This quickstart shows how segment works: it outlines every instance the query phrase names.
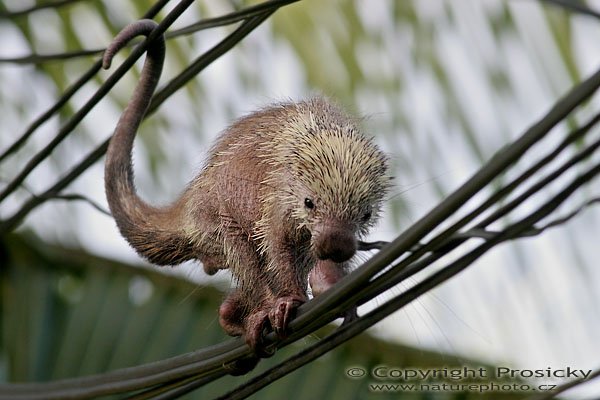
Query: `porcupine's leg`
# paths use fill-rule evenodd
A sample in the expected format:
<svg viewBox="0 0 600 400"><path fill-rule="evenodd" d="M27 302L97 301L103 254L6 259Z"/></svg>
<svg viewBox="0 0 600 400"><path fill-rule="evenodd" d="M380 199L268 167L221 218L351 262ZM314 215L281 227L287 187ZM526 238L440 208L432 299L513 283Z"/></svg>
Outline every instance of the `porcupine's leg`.
<svg viewBox="0 0 600 400"><path fill-rule="evenodd" d="M258 313L249 313L250 309L247 303L247 299L239 289L234 289L227 297L221 305L219 309L219 321L226 333L232 336L243 336L247 343L254 351L254 355L243 359L237 360L223 367L233 376L243 375L254 369L260 359L270 356L274 353L265 351L261 339L265 324L268 320L266 313L262 315Z"/></svg>
<svg viewBox="0 0 600 400"><path fill-rule="evenodd" d="M230 231L225 239L225 245L231 254L236 254L237 262L231 268L232 274L238 286L229 293L219 309L219 321L226 333L232 336L243 336L246 342L259 357L269 357L274 353L265 349L263 341L263 334L271 328L269 312L273 306L274 298L269 289L262 271L264 260L253 244L245 235Z"/></svg>
<svg viewBox="0 0 600 400"><path fill-rule="evenodd" d="M308 300L307 294L307 276L314 260L307 258L306 252L302 250L303 246L293 245L284 242L284 236L280 235L279 242L274 240L274 244L269 255L275 268L264 271L272 299L270 302L269 317L270 324L280 339L288 336L288 325L294 317L297 308Z"/></svg>

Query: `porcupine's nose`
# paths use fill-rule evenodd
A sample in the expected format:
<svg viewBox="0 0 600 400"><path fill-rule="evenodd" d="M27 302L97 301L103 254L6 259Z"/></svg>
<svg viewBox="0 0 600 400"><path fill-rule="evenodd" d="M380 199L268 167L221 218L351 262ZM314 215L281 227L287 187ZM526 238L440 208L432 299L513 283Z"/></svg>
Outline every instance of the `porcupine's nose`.
<svg viewBox="0 0 600 400"><path fill-rule="evenodd" d="M340 227L330 227L329 229L325 229L319 236L315 242L315 248L317 257L322 260L331 260L337 263L340 263L348 260L353 257L357 250L357 243L353 233L351 230Z"/></svg>

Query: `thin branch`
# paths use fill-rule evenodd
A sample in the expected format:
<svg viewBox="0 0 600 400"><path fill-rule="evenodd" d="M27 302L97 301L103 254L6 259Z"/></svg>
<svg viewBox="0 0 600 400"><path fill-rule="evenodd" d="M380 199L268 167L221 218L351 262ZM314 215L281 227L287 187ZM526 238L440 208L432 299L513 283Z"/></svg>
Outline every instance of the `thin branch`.
<svg viewBox="0 0 600 400"><path fill-rule="evenodd" d="M561 217L555 219L539 227L533 227L522 232L518 237L519 238L531 237L539 235L548 229L566 223L593 205L600 203L600 196L587 201L572 211ZM488 240L498 234L500 232L478 228L473 228L466 231L455 234L449 242L455 245L456 243L461 244L468 239L476 238Z"/></svg>
<svg viewBox="0 0 600 400"><path fill-rule="evenodd" d="M98 203L91 199L81 194L64 194L60 195L56 195L51 197L45 197L44 200L55 200L78 201L83 201L87 203L100 212L108 216L112 216L109 210L108 210L103 207ZM25 185L22 187L33 197L43 197L37 195L33 190Z"/></svg>
<svg viewBox="0 0 600 400"><path fill-rule="evenodd" d="M98 211L108 216L112 216L109 210L103 207L98 203L91 199L83 195L79 194L61 194L63 195L58 195L48 198L44 198L47 200L52 200L57 199L55 200L76 201L82 201L87 203Z"/></svg>
<svg viewBox="0 0 600 400"><path fill-rule="evenodd" d="M165 18L147 38L142 44L134 49L130 55L116 71L108 77L108 78L92 96L67 122L59 131L57 135L52 139L48 145L30 159L25 166L0 194L0 202L13 192L42 161L49 156L52 152L76 127L93 108L112 88L125 73L129 70L145 51L147 44L154 40L166 30L186 8L190 6L193 0L182 0Z"/></svg>
<svg viewBox="0 0 600 400"><path fill-rule="evenodd" d="M56 61L62 61L97 55L102 53L105 49L83 49L81 50L68 51L57 53L42 54L34 53L28 54L24 56L6 57L0 57L0 63L7 63L25 65L31 64L36 65Z"/></svg>
<svg viewBox="0 0 600 400"><path fill-rule="evenodd" d="M50 8L57 8L70 5L79 2L83 0L56 0L51 2L40 4L35 5L28 8L16 11L12 11L0 10L0 18L5 18L10 19L18 17L21 17L39 10Z"/></svg>
<svg viewBox="0 0 600 400"><path fill-rule="evenodd" d="M556 226L561 225L567 222L591 206L597 203L600 203L600 197L587 201L576 209L571 212L544 225L540 227L535 227L523 233L523 237L528 236L533 236L538 235L548 229Z"/></svg>
<svg viewBox="0 0 600 400"><path fill-rule="evenodd" d="M186 27L174 30L166 34L166 38L173 38L184 35L188 35L205 29L227 25L241 21L249 18L258 16L266 12L275 10L289 4L292 4L301 0L276 0L274 1L267 1L251 6L244 8L244 9L221 16L212 18L208 18L192 24Z"/></svg>
<svg viewBox="0 0 600 400"><path fill-rule="evenodd" d="M61 108L67 103L78 90L82 87L100 70L102 62L99 60L63 93L56 103L55 103L45 112L33 121L24 133L8 148L0 155L0 163L7 157L20 149L28 139L41 125L47 121Z"/></svg>
<svg viewBox="0 0 600 400"><path fill-rule="evenodd" d="M102 60L98 60L93 66L88 69L75 83L73 83L49 109L33 121L26 131L22 134L20 138L16 141L0 155L0 163L7 157L18 150L27 140L41 125L47 121L61 108L71 99L73 95L91 79L100 69L102 64ZM160 11L170 0L158 0L142 17L143 19L147 18L150 19L154 18Z"/></svg>

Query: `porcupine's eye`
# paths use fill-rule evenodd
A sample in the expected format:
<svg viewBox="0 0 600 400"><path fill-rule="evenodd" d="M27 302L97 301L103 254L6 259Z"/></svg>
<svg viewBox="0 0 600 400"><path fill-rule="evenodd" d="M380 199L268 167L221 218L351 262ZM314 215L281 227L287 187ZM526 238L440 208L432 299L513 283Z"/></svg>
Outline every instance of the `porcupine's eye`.
<svg viewBox="0 0 600 400"><path fill-rule="evenodd" d="M305 198L304 203L305 207L308 209L314 209L314 204L312 200L308 198Z"/></svg>

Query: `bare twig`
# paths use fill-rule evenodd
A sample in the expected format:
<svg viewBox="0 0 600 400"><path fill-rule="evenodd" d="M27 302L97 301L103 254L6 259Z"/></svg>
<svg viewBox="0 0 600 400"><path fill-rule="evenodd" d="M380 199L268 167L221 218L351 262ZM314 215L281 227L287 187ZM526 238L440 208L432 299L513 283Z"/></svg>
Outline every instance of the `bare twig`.
<svg viewBox="0 0 600 400"><path fill-rule="evenodd" d="M100 212L106 215L110 216L112 215L109 210L106 209L96 202L88 197L81 194L63 194L50 197L45 197L45 200L55 200L78 201L82 201L87 203ZM22 187L33 197L41 197L36 194L33 190L25 185Z"/></svg>
<svg viewBox="0 0 600 400"><path fill-rule="evenodd" d="M78 201L82 201L87 203L98 211L108 216L112 216L109 210L108 210L93 200L83 195L79 194L63 194L48 198L45 199L50 200L57 199L55 200Z"/></svg>
<svg viewBox="0 0 600 400"><path fill-rule="evenodd" d="M91 110L110 90L127 71L132 67L135 62L145 51L147 44L163 33L190 4L193 3L193 0L182 0L165 18L147 38L142 44L134 49L131 54L123 63L100 87L92 96L67 122L59 131L59 133L50 141L48 145L30 159L25 166L0 194L0 202L13 192L40 163L51 154L54 149L60 144Z"/></svg>
<svg viewBox="0 0 600 400"><path fill-rule="evenodd" d="M105 49L83 49L81 50L68 51L57 53L42 54L34 53L28 54L24 56L8 57L0 57L0 63L7 63L24 65L31 64L37 65L55 61L62 61L97 55L102 53Z"/></svg>
<svg viewBox="0 0 600 400"><path fill-rule="evenodd" d="M24 133L8 148L0 155L0 163L8 156L16 152L41 125L47 121L71 99L73 95L91 79L101 68L101 61L98 61L64 92L55 104L54 104L45 112L33 121Z"/></svg>
<svg viewBox="0 0 600 400"><path fill-rule="evenodd" d="M72 98L72 96L100 70L102 62L99 59L93 66L88 69L76 82L72 84L50 108L32 122L25 132L7 149L0 155L0 163L7 157L17 151L38 128L49 119ZM141 18L154 18L159 11L171 0L159 0Z"/></svg>

